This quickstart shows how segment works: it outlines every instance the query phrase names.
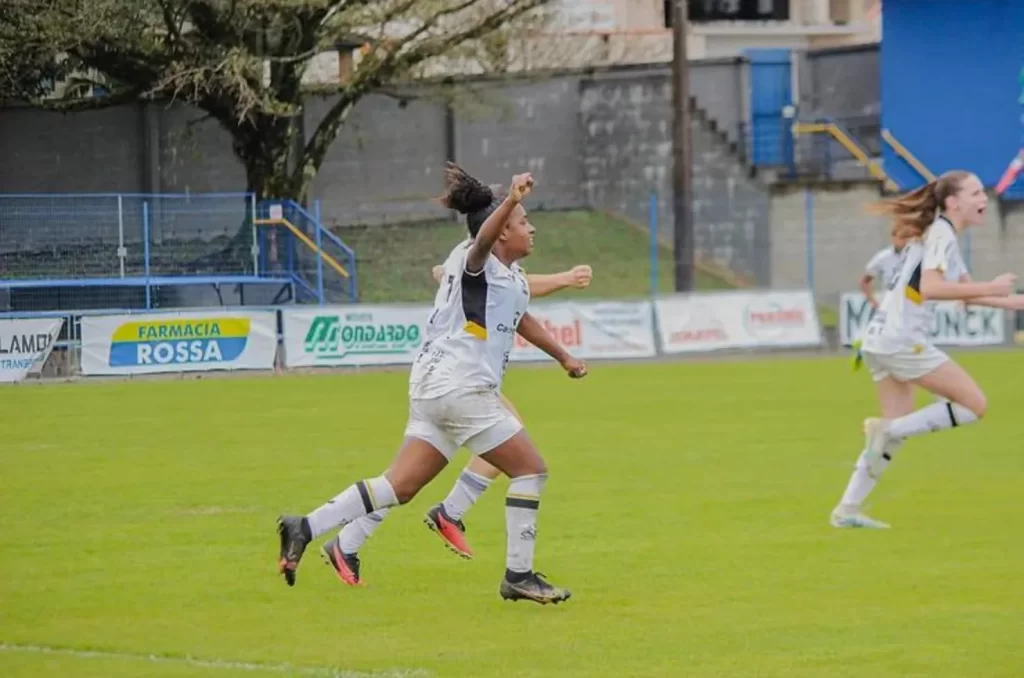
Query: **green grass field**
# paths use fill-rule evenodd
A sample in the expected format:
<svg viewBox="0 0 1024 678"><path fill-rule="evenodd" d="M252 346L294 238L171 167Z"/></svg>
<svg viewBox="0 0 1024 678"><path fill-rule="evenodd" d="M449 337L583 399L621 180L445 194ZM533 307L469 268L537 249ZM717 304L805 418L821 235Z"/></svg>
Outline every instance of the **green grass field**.
<svg viewBox="0 0 1024 678"><path fill-rule="evenodd" d="M869 379L838 358L595 366L586 381L571 382L556 369L513 368L506 385L552 469L540 516L538 568L574 591L573 600L554 608L502 602L496 593L504 562L503 481L467 516L474 561L455 559L420 522L422 512L446 493L464 456L409 506L397 511L363 552L365 589L348 589L310 551L291 590L275 574L277 513L310 510L354 480L381 471L398 445L406 413L404 372L77 384L0 389L4 426L0 459L0 676L116 677L353 676L645 676L818 678L1024 676L1024 561L1021 434L1023 352L962 355L988 392L993 406L987 422L908 443L872 499L871 513L895 526L884 532L835 531L826 522L860 447L860 418L876 410Z"/></svg>
<svg viewBox="0 0 1024 678"><path fill-rule="evenodd" d="M650 293L650 262L647 234L625 222L600 212L567 211L563 212L538 212L530 215L537 229L535 251L523 263L530 272L549 273L567 269L577 264L590 264L595 271L591 288L576 294L590 298L645 298ZM446 222L338 229L337 233L357 254L361 301L372 303L431 301L438 288L429 275L432 266L443 262L456 244L466 237L462 223ZM667 294L672 291L672 252L662 247L659 251L659 289ZM696 282L699 289L730 288L724 281L699 271Z"/></svg>

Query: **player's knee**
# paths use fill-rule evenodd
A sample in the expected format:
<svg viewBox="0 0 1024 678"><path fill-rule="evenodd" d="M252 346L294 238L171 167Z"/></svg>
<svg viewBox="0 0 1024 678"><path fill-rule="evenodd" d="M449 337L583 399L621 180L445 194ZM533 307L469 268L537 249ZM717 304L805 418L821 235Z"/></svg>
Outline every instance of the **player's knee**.
<svg viewBox="0 0 1024 678"><path fill-rule="evenodd" d="M398 479L389 477L388 479L393 489L398 504L405 504L411 501L418 493L421 488L418 484L408 479Z"/></svg>
<svg viewBox="0 0 1024 678"><path fill-rule="evenodd" d="M988 405L987 398L983 393L979 393L972 404L968 406L973 413L980 421L986 414Z"/></svg>
<svg viewBox="0 0 1024 678"><path fill-rule="evenodd" d="M408 503L415 497L419 490L419 488L401 484L395 488L396 499L400 505Z"/></svg>
<svg viewBox="0 0 1024 678"><path fill-rule="evenodd" d="M527 470L524 475L531 475L548 476L548 468L543 458L538 455L535 460L530 463Z"/></svg>
<svg viewBox="0 0 1024 678"><path fill-rule="evenodd" d="M986 396L982 393L978 392L962 399L955 403L956 407L968 411L977 420L982 419L986 413L988 405Z"/></svg>

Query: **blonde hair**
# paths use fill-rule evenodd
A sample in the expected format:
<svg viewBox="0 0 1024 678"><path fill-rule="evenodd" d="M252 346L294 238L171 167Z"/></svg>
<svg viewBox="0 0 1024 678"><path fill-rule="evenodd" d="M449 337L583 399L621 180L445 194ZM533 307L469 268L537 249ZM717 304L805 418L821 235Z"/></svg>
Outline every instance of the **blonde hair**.
<svg viewBox="0 0 1024 678"><path fill-rule="evenodd" d="M894 197L881 200L870 207L871 212L890 216L893 220L892 235L904 238L920 238L944 208L947 199L959 192L963 183L972 174L963 170L952 170L919 188Z"/></svg>

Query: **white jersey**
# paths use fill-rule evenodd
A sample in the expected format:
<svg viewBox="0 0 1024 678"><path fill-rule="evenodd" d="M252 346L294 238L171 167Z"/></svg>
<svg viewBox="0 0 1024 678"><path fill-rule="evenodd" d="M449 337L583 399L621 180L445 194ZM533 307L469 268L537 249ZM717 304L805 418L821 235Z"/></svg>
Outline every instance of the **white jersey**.
<svg viewBox="0 0 1024 678"><path fill-rule="evenodd" d="M500 390L518 324L525 313L530 299L529 287L520 267L514 263L510 269L491 254L481 272L473 274L466 271L466 259L471 242L467 241L456 247L443 264L444 273L425 332L425 341L411 369L409 394L413 398L436 398L460 388Z"/></svg>
<svg viewBox="0 0 1024 678"><path fill-rule="evenodd" d="M967 271L960 252L954 229L948 220L940 216L928 228L922 240L911 241L901 252L901 264L898 272L890 282L882 303L870 322L863 338L862 349L868 352L886 354L907 351L920 351L930 345L930 337L934 322L934 302L924 302L919 291L923 271L938 270L947 281L958 281Z"/></svg>
<svg viewBox="0 0 1024 678"><path fill-rule="evenodd" d="M865 267L865 273L876 280L880 281L883 287L888 287L894 277L899 271L901 263L901 253L898 253L892 245L877 252L868 262Z"/></svg>

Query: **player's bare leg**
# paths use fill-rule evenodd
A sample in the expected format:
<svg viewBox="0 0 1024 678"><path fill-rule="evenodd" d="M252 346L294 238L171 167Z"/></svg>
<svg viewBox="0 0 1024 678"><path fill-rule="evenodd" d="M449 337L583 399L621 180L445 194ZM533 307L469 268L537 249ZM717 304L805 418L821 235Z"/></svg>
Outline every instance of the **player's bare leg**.
<svg viewBox="0 0 1024 678"><path fill-rule="evenodd" d="M938 401L915 411L907 412L902 411L895 416L883 415L884 419L868 420L865 425L870 429L870 464L877 477L891 457L888 448L894 444L901 443L907 438L971 424L983 417L987 409L987 400L981 389L970 375L953 360L948 360L927 374L911 382L938 397Z"/></svg>
<svg viewBox="0 0 1024 678"><path fill-rule="evenodd" d="M858 459L842 499L830 515L830 523L836 528L855 528L884 529L890 526L885 523L872 519L863 513L863 503L877 484L878 479L903 441L893 441L887 446L878 440L879 419L865 421L865 448ZM914 390L911 384L897 381L890 376L876 383L876 387L883 417L887 419L899 417L912 412L914 404ZM872 449L876 446L882 451L876 455Z"/></svg>
<svg viewBox="0 0 1024 678"><path fill-rule="evenodd" d="M987 411L987 401L983 392L971 376L953 360L948 360L937 368L912 382L898 382L889 377L878 383L879 398L883 408L883 419L869 419L865 421L866 446L843 500L832 516L832 524L838 527L889 527L862 515L860 505L873 488L907 438L970 424L980 419ZM913 407L913 385L921 387L938 397L938 401L915 411Z"/></svg>

